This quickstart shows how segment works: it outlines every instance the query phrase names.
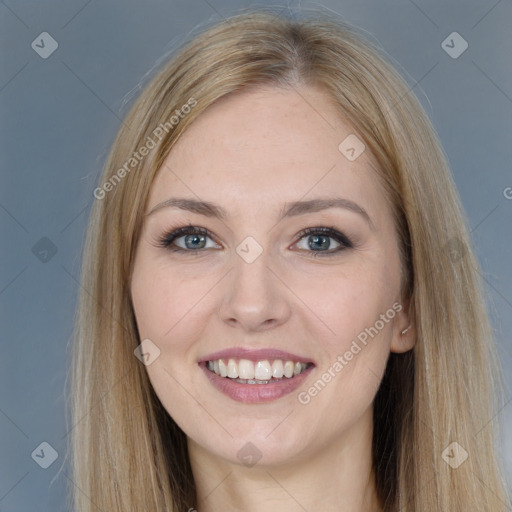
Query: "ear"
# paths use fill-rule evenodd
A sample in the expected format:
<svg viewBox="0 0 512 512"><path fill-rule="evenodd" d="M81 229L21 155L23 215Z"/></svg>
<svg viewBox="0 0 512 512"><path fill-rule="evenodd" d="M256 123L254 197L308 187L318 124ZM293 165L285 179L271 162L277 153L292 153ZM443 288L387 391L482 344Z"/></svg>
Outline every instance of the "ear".
<svg viewBox="0 0 512 512"><path fill-rule="evenodd" d="M396 314L393 325L393 335L390 350L395 353L403 353L409 351L414 347L416 340L416 329L412 322L411 316L409 313L409 303L407 302L403 304L401 309Z"/></svg>

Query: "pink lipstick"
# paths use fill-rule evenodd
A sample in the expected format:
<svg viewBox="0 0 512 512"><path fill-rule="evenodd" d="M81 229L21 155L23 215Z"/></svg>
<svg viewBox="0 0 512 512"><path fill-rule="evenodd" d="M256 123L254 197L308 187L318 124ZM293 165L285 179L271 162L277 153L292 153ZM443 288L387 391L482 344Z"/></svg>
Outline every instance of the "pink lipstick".
<svg viewBox="0 0 512 512"><path fill-rule="evenodd" d="M234 400L246 403L262 403L276 400L292 392L301 385L315 366L314 362L305 357L275 349L264 349L252 350L239 347L216 352L204 357L199 360L199 365L212 385L217 389Z"/></svg>

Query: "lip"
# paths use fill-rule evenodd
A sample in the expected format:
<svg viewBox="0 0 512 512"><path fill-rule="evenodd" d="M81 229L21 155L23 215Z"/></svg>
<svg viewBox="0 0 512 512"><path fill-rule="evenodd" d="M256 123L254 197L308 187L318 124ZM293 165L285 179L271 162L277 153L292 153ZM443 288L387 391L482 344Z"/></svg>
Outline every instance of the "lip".
<svg viewBox="0 0 512 512"><path fill-rule="evenodd" d="M212 385L219 391L236 401L249 404L264 403L274 401L296 390L304 381L315 367L312 365L297 376L290 378L284 378L276 382L267 384L244 384L236 382L229 378L225 377L221 377L207 368L206 362L201 362L199 365Z"/></svg>
<svg viewBox="0 0 512 512"><path fill-rule="evenodd" d="M275 349L262 349L254 350L242 348L233 348L216 352L200 359L198 363L208 380L216 389L235 401L250 404L271 402L291 393L302 384L316 366L312 360L290 353ZM247 359L252 361L271 360L275 359L290 360L294 362L310 363L309 367L300 374L290 378L283 377L281 380L267 384L243 384L226 377L221 377L207 368L207 361L214 361L220 359Z"/></svg>
<svg viewBox="0 0 512 512"><path fill-rule="evenodd" d="M236 348L232 348L219 351L199 359L198 363L203 363L209 361L214 361L220 359L247 359L255 362L267 359L267 360L280 359L285 361L290 360L294 362L307 363L311 363L316 366L315 362L313 360L280 350L276 349L258 349L256 350L240 347Z"/></svg>

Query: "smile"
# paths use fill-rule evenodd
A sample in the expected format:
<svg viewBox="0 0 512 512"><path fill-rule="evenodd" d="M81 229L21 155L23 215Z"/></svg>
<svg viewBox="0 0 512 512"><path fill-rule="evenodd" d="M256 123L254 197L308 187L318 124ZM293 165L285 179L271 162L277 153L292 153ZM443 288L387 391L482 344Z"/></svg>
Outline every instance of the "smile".
<svg viewBox="0 0 512 512"><path fill-rule="evenodd" d="M296 390L304 381L315 367L313 362L299 356L278 350L253 350L239 348L226 350L212 354L200 360L199 365L205 374L209 382L214 388L235 401L246 403L262 403L276 400Z"/></svg>
<svg viewBox="0 0 512 512"><path fill-rule="evenodd" d="M289 379L301 374L311 365L308 363L295 362L291 360L274 359L272 363L268 360L252 361L248 359L241 359L237 360L232 358L226 360L220 359L207 361L207 366L210 371L223 378L228 378L242 384L267 384L278 381L284 378Z"/></svg>

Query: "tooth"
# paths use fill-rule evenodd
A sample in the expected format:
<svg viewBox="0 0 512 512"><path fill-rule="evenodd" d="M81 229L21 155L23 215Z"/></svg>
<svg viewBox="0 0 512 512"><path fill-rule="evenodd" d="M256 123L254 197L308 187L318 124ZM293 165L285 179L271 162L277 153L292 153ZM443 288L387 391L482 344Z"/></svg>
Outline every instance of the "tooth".
<svg viewBox="0 0 512 512"><path fill-rule="evenodd" d="M295 376L301 373L302 369L302 366L300 362L296 362L294 368L294 376Z"/></svg>
<svg viewBox="0 0 512 512"><path fill-rule="evenodd" d="M255 366L255 376L254 378L258 380L269 380L272 376L272 370L269 361L265 360L263 361L258 361L256 365Z"/></svg>
<svg viewBox="0 0 512 512"><path fill-rule="evenodd" d="M218 375L220 374L219 369L219 364L217 360L215 361L214 362L214 372Z"/></svg>
<svg viewBox="0 0 512 512"><path fill-rule="evenodd" d="M218 362L219 368L219 372L221 377L227 377L227 367L223 360L219 358Z"/></svg>
<svg viewBox="0 0 512 512"><path fill-rule="evenodd" d="M215 370L214 369L214 365L213 361L208 361L208 369L211 371Z"/></svg>
<svg viewBox="0 0 512 512"><path fill-rule="evenodd" d="M241 359L238 364L238 370L239 378L244 379L254 379L255 375L255 371L254 364L251 360Z"/></svg>
<svg viewBox="0 0 512 512"><path fill-rule="evenodd" d="M274 360L273 364L272 365L272 376L275 378L281 378L283 377L284 371L283 364L281 360Z"/></svg>
<svg viewBox="0 0 512 512"><path fill-rule="evenodd" d="M227 367L227 377L232 378L238 378L238 368L236 363L234 359L229 359Z"/></svg>
<svg viewBox="0 0 512 512"><path fill-rule="evenodd" d="M284 365L284 376L288 378L290 378L293 376L294 372L294 363L291 361L286 361L286 362Z"/></svg>

